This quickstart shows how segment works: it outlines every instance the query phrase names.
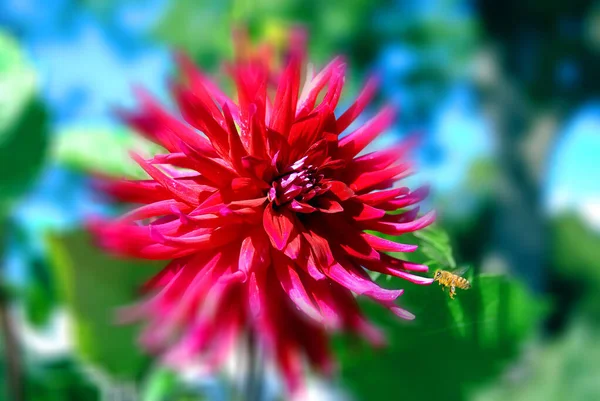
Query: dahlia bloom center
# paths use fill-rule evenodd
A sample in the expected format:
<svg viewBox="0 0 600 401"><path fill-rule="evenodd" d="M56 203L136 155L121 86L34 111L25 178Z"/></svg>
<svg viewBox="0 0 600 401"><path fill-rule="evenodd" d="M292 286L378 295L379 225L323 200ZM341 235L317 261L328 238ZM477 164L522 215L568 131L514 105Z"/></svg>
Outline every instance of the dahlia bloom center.
<svg viewBox="0 0 600 401"><path fill-rule="evenodd" d="M317 166L305 164L307 157L304 157L292 165L287 172L274 179L268 192L267 199L272 202L277 206L289 205L290 208L298 212L311 212L316 210L316 207L310 204L311 200L328 191L330 188L329 180L325 178L325 175Z"/></svg>

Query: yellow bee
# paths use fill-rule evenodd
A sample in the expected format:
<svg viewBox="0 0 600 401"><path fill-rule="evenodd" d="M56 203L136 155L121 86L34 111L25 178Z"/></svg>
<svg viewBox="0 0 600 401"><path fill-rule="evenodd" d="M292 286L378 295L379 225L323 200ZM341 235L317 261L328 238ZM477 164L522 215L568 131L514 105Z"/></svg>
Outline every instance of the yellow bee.
<svg viewBox="0 0 600 401"><path fill-rule="evenodd" d="M438 281L439 285L443 286L442 290L447 287L450 287L449 297L453 300L456 293L456 287L465 290L471 288L471 285L469 281L461 276L468 270L468 266L451 271L441 270L437 270L434 275L434 281Z"/></svg>

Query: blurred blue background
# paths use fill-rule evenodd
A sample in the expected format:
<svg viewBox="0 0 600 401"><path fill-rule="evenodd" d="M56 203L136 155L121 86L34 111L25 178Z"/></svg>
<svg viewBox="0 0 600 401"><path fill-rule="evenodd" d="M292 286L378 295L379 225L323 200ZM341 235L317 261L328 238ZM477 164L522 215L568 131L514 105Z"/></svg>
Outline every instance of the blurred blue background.
<svg viewBox="0 0 600 401"><path fill-rule="evenodd" d="M433 194L430 206L440 210L440 224L449 239L442 247L453 263L471 265L476 275L499 274L518 290L481 293L466 300L460 316L449 319L448 334L433 335L417 355L395 346L380 355L336 341L342 372L334 382L313 382L314 399L375 399L522 400L600 400L600 385L592 379L600 372L599 291L600 271L600 3L592 1L337 0L225 1L2 0L0 6L0 269L1 352L6 363L0 369L0 401L21 393L21 400L145 400L229 399L236 382L234 374L211 378L194 371L170 372L139 352L133 339L136 328L112 326L113 309L135 299L135 286L157 266L129 267L140 262L111 261L83 239L82 226L88 216L111 212L111 207L91 189L88 173L96 169L115 176L140 174L127 157L127 149L138 141L111 113L116 106L134 106L132 87L141 85L168 103L166 80L175 73L170 51L183 49L205 69L218 74L220 61L231 56L231 27L244 23L255 38L280 43L292 26L302 24L310 33L309 54L318 66L340 52L348 56L350 69L344 100L348 103L370 73L382 78L380 103L391 102L401 110L397 125L375 146L383 146L415 131L424 134L417 156L420 174L413 181L431 183ZM486 343L482 332L506 325L505 321L519 323L510 337ZM408 340L401 326L383 319L395 345ZM431 301L422 307L424 314L457 312L455 304L440 311ZM266 398L274 400L279 388L277 380L269 375ZM507 299L521 311L487 310ZM469 337L454 333L455 327L477 326ZM443 390L416 386L446 379Z"/></svg>

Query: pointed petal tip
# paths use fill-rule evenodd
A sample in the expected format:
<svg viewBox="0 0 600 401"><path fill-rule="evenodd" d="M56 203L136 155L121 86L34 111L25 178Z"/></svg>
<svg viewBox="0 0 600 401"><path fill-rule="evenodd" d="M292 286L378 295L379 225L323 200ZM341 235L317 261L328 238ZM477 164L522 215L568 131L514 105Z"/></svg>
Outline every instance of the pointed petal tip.
<svg viewBox="0 0 600 401"><path fill-rule="evenodd" d="M394 290L390 290L380 289L378 290L369 290L364 292L363 295L371 297L379 301L390 302L395 300L404 293L404 289Z"/></svg>
<svg viewBox="0 0 600 401"><path fill-rule="evenodd" d="M272 203L264 209L263 216L263 226L270 239L272 244L276 249L283 250L289 239L294 228L293 223L290 217L291 213L288 209L284 208L280 211L274 211Z"/></svg>
<svg viewBox="0 0 600 401"><path fill-rule="evenodd" d="M422 278L422 280L420 280L419 284L424 285L431 285L435 280L432 278Z"/></svg>
<svg viewBox="0 0 600 401"><path fill-rule="evenodd" d="M405 320L413 320L417 317L416 316L410 312L406 310L394 305L395 306L390 307L390 310L397 316Z"/></svg>

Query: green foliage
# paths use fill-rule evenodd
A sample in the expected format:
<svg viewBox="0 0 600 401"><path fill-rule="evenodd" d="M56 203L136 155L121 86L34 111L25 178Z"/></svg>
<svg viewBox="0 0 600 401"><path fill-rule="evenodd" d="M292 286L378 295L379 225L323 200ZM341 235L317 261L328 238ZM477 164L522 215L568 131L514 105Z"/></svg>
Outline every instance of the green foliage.
<svg viewBox="0 0 600 401"><path fill-rule="evenodd" d="M517 365L510 376L481 391L473 400L477 401L560 401L564 400L577 401L600 400L600 390L597 379L600 374L600 331L597 326L579 318L563 337L548 344L539 344L527 354L527 358Z"/></svg>
<svg viewBox="0 0 600 401"><path fill-rule="evenodd" d="M498 174L499 174L497 162L491 158L486 157L474 160L467 173L463 185L466 188L460 188L459 190L472 192L480 196L493 196L494 186L499 180Z"/></svg>
<svg viewBox="0 0 600 401"><path fill-rule="evenodd" d="M452 248L450 243L450 239L447 233L440 227L436 225L429 226L412 234L419 240L420 252L428 259L423 262L428 265L435 265L444 268L454 269L457 266L452 253Z"/></svg>
<svg viewBox="0 0 600 401"><path fill-rule="evenodd" d="M204 397L201 390L189 385L181 380L181 376L168 368L160 367L156 367L150 371L145 380L140 398L141 401L202 401L220 397Z"/></svg>
<svg viewBox="0 0 600 401"><path fill-rule="evenodd" d="M552 223L551 238L551 258L556 268L560 274L591 282L596 288L600 287L600 234L596 232L590 227L577 215L573 213L568 213L556 217Z"/></svg>
<svg viewBox="0 0 600 401"><path fill-rule="evenodd" d="M47 119L45 109L36 97L36 85L35 72L25 59L16 42L0 31L0 204L11 203L27 191L41 166L46 152L47 142Z"/></svg>
<svg viewBox="0 0 600 401"><path fill-rule="evenodd" d="M26 289L22 299L24 303L27 320L30 323L34 326L41 327L47 323L50 317L54 307L54 295L48 293L48 288L38 281L31 280Z"/></svg>
<svg viewBox="0 0 600 401"><path fill-rule="evenodd" d="M27 275L27 281L21 286L15 289L17 295L24 308L28 322L34 326L41 327L47 323L56 304L57 300L54 283L45 255L41 255L36 252L31 252L23 251L24 267ZM24 250L31 249L31 239L27 232L21 226L8 220L5 230L10 232L14 240Z"/></svg>
<svg viewBox="0 0 600 401"><path fill-rule="evenodd" d="M89 381L81 372L76 362L72 360L68 359L51 362L41 362L37 359L26 361L24 372L24 380L25 396L27 401L94 401L99 400L99 395L97 391ZM4 369L4 362L0 366L0 401L11 401L6 398L6 387Z"/></svg>
<svg viewBox="0 0 600 401"><path fill-rule="evenodd" d="M231 52L231 1L199 3L193 0L180 0L171 3L169 8L156 29L156 35L163 39L166 39L169 44L177 48L184 49L203 65L215 67L222 56Z"/></svg>
<svg viewBox="0 0 600 401"><path fill-rule="evenodd" d="M476 385L490 380L501 371L508 361L515 357L521 345L531 334L541 316L541 305L526 292L522 285L501 276L478 276L472 282L473 288L467 291L459 291L455 300L451 300L436 284L424 287L410 286L399 301L401 305L415 314L417 319L408 323L400 321L388 311L371 303L365 303L364 308L369 317L374 319L388 334L389 347L374 352L365 345L353 348L342 342L338 343L338 353L342 362L342 381L353 390L358 399L372 401L389 399L390 394L411 395L420 400L464 400ZM395 282L393 287L402 286L401 282Z"/></svg>
<svg viewBox="0 0 600 401"><path fill-rule="evenodd" d="M129 151L137 151L144 155L155 153L159 147L137 136L125 129L85 129L75 128L59 133L53 148L53 158L61 164L73 169L91 173L97 173L109 176L137 178L145 178L146 176L142 169L135 163L129 155Z"/></svg>
<svg viewBox="0 0 600 401"><path fill-rule="evenodd" d="M446 12L456 5L453 0L440 4L441 12L423 17L407 18L402 7L396 7L387 0L334 0L325 2L313 0L233 0L199 3L192 0L173 1L156 29L156 35L175 47L184 49L206 68L215 68L224 57L231 54L231 28L234 24L247 26L254 37L268 40L277 46L282 44L285 33L291 26L302 25L310 34L309 48L312 61L323 64L335 54L342 53L350 59L352 68L362 70L375 60L380 49L391 40L400 40L432 55L411 80L443 83L449 73L464 72L465 56L472 53L478 27L472 21L464 18L450 18Z"/></svg>
<svg viewBox="0 0 600 401"><path fill-rule="evenodd" d="M88 234L84 232L74 232L67 234L49 236L50 252L54 271L61 293L74 321L75 337L78 354L87 362L92 364L118 379L129 379L136 378L145 366L145 359L138 349L135 339L137 329L133 326L118 326L115 321L116 308L128 305L136 299L136 292L143 281L157 272L162 263L154 263L117 259L109 256L92 245Z"/></svg>
<svg viewBox="0 0 600 401"><path fill-rule="evenodd" d="M32 365L27 369L26 384L26 393L28 401L51 401L55 400L68 401L94 401L99 399L99 394L93 385L80 371L78 366L74 361L68 360L63 360L50 363Z"/></svg>
<svg viewBox="0 0 600 401"><path fill-rule="evenodd" d="M206 2L201 5L192 0L180 0L172 3L169 10L159 25L156 34L168 42L189 52L205 67L216 67L223 56L231 54L232 24L243 24L256 37L266 38L276 45L281 45L287 29L299 23L307 27L315 41L310 51L318 61L323 62L330 57L334 49L339 51L341 47L347 47L360 42L368 54L373 55L373 46L364 46L371 37L368 20L364 15L371 15L379 3L362 0L345 1L343 7L351 12L340 12L341 1L324 2L291 0L287 1L268 0L262 1L231 0L222 2ZM368 55L364 54L361 58L366 61ZM359 32L368 36L359 36ZM313 12L318 9L318 13Z"/></svg>
<svg viewBox="0 0 600 401"><path fill-rule="evenodd" d="M179 381L176 374L172 371L164 368L157 368L150 373L146 380L146 384L142 396L142 401L167 401L176 391Z"/></svg>
<svg viewBox="0 0 600 401"><path fill-rule="evenodd" d="M365 312L387 332L390 344L388 348L374 352L366 348L341 348L342 343L338 343L342 366L342 379L360 399L369 400L389 399L389 395L395 392L413 395L421 400L465 400L476 385L494 378L511 359L515 357L522 343L531 335L542 315L542 305L528 294L524 287L517 282L501 276L479 275L470 279L473 288L465 291L459 289L455 300L451 300L437 283L427 286L417 286L395 278L389 279L381 285L396 288L406 288L405 292L399 300L399 304L416 315L416 320L409 322L399 321L393 314L377 305L364 302ZM438 269L452 270L456 266L449 237L439 225L434 225L415 233L397 237L381 235L386 238L399 242L419 245L418 251L393 255L414 262L427 264L431 270Z"/></svg>

